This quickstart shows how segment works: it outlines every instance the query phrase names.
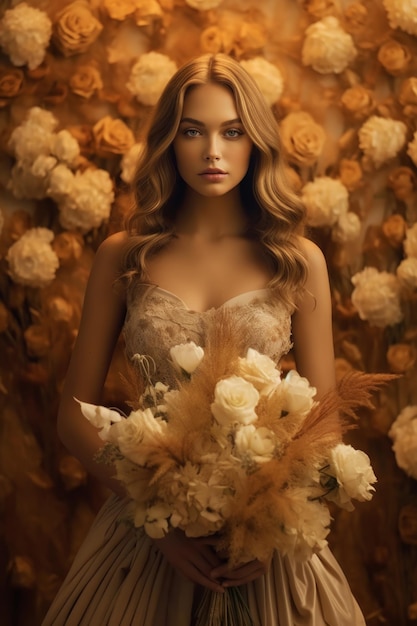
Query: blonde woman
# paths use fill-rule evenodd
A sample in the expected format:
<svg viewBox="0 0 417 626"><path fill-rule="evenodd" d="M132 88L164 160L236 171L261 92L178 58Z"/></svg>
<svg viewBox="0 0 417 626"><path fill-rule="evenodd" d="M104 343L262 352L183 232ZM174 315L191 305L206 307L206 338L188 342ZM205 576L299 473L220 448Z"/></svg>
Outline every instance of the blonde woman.
<svg viewBox="0 0 417 626"><path fill-rule="evenodd" d="M119 334L123 329L128 357L136 353L150 355L157 366L156 379L172 385L175 378L168 359L170 346L192 340L203 346L205 323L215 311L227 307L249 323L253 347L278 361L293 346L298 372L317 388L319 398L335 385L330 293L325 261L319 249L302 235L304 208L285 180L282 152L276 121L253 80L235 60L221 54L201 57L186 63L170 81L156 106L134 184L136 208L127 221L126 230L109 237L98 250L87 287L82 320L65 383L58 418L59 435L66 446L94 474L116 493L104 504L44 622L44 626L131 626L191 626L196 602L203 588L221 592L232 585L243 589L255 626L359 626L365 623L342 571L327 547L302 564L277 553L267 562L252 561L230 569L208 541L188 538L180 531L169 532L163 539L152 540L142 532L120 523L129 501L107 467L92 460L102 444L94 427L84 418L74 398L99 405L108 368Z"/></svg>

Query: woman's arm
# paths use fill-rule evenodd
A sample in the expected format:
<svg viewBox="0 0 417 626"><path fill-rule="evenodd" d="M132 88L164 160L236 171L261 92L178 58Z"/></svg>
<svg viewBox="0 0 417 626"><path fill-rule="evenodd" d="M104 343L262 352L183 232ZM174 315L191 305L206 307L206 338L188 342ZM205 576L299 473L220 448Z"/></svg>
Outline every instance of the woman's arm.
<svg viewBox="0 0 417 626"><path fill-rule="evenodd" d="M317 399L335 387L334 344L333 344L331 296L326 262L323 253L314 243L306 239L302 239L302 246L308 263L308 275L305 289L300 297L297 309L293 316L292 325L294 352L297 370L300 374L308 379L311 385L317 388Z"/></svg>
<svg viewBox="0 0 417 626"><path fill-rule="evenodd" d="M104 385L115 347L118 340L125 316L125 298L120 284L114 285L119 273L121 256L125 235L120 232L104 241L99 248L95 257L85 293L83 310L78 334L66 376L59 407L57 428L60 438L69 451L81 461L88 471L97 477L108 487L122 495L121 485L111 477L112 473L108 466L94 461L94 454L103 446L103 442L98 436L97 431L81 413L79 405L73 398L95 404L100 404Z"/></svg>

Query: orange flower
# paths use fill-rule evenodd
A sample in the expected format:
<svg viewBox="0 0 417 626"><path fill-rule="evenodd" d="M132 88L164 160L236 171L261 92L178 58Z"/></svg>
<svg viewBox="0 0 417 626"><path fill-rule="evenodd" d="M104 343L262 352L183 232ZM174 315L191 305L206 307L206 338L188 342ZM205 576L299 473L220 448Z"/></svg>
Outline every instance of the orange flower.
<svg viewBox="0 0 417 626"><path fill-rule="evenodd" d="M412 55L408 47L393 39L384 43L380 48L378 52L378 60L388 73L397 76L405 73L409 67L412 60Z"/></svg>
<svg viewBox="0 0 417 626"><path fill-rule="evenodd" d="M342 95L341 100L342 107L346 113L351 115L355 119L362 119L368 117L375 107L375 101L372 92L361 85L354 85L346 90Z"/></svg>
<svg viewBox="0 0 417 626"><path fill-rule="evenodd" d="M399 214L393 214L386 219L382 224L382 230L384 235L388 241L391 246L397 248L401 246L404 239L407 227L406 223L403 217Z"/></svg>
<svg viewBox="0 0 417 626"><path fill-rule="evenodd" d="M53 39L56 45L63 55L67 57L85 52L90 46L99 36L103 28L102 24L98 21L91 11L89 5L81 0L76 1L68 5L58 14L54 27Z"/></svg>
<svg viewBox="0 0 417 626"><path fill-rule="evenodd" d="M134 136L132 132L121 119L115 119L110 116L105 116L94 125L93 130L93 134L96 153L101 156L107 156L115 154L123 154L131 148L135 142Z"/></svg>
<svg viewBox="0 0 417 626"><path fill-rule="evenodd" d="M360 165L358 161L346 159L342 159L339 168L339 172L340 180L349 191L353 191L361 186L363 181L362 177L363 175L362 170Z"/></svg>

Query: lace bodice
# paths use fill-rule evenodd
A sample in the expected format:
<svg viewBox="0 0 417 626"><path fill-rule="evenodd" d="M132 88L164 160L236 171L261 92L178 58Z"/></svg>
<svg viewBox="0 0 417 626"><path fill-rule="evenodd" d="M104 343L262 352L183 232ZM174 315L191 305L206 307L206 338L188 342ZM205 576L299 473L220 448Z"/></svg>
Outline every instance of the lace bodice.
<svg viewBox="0 0 417 626"><path fill-rule="evenodd" d="M220 307L201 312L193 311L176 295L158 287L133 283L128 293L127 314L124 330L126 353L128 360L136 353L153 358L156 366L155 383L158 379L171 387L175 382L175 376L169 354L169 349L174 345L192 341L204 348L206 333L209 325L221 320L221 314L226 309L233 317L234 332L239 333L245 332L245 349L251 347L269 356L277 363L291 347L291 311L273 295L269 289L262 289L244 293L227 301Z"/></svg>

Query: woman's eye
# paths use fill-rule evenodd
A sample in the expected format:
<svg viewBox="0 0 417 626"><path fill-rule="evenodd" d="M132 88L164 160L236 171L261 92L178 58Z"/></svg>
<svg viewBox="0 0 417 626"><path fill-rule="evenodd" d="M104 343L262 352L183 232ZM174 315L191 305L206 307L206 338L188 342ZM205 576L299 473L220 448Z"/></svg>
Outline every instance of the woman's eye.
<svg viewBox="0 0 417 626"><path fill-rule="evenodd" d="M227 137L234 138L242 135L243 133L243 131L239 129L228 129L225 134L226 134Z"/></svg>
<svg viewBox="0 0 417 626"><path fill-rule="evenodd" d="M198 129L194 129L190 128L192 129L185 129L183 132L185 136L191 137L195 137L200 135L201 134L199 130Z"/></svg>

